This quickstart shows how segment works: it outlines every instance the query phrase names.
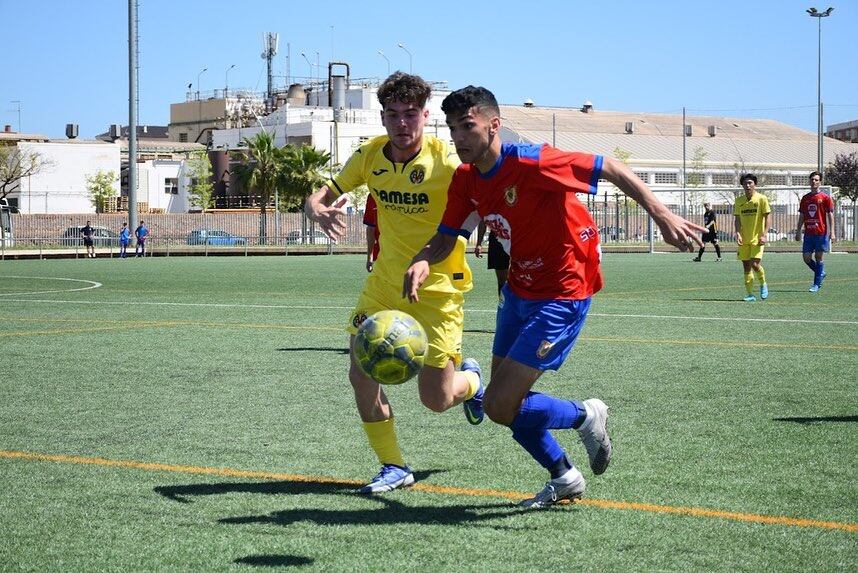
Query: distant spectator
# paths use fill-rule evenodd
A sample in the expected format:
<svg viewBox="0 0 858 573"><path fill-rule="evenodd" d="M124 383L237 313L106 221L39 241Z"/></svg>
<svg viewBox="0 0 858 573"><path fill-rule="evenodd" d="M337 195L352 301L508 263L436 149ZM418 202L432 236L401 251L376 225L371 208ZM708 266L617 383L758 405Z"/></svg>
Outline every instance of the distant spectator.
<svg viewBox="0 0 858 573"><path fill-rule="evenodd" d="M84 244L86 248L88 258L95 258L94 249L94 242L93 237L94 233L93 229L89 220L87 220L86 225L81 228L81 233L83 237Z"/></svg>
<svg viewBox="0 0 858 573"><path fill-rule="evenodd" d="M127 258L127 248L129 244L130 240L130 231L128 227L127 222L123 222L123 224L119 234L120 248L120 258Z"/></svg>
<svg viewBox="0 0 858 573"><path fill-rule="evenodd" d="M498 296L500 300L502 289L507 280L508 273L510 262L510 258L503 246L494 233L490 231L488 237L488 249L487 268L495 270L497 282ZM477 258L482 258L482 246L486 228L485 222L482 219L478 225L476 246L475 244L474 253Z"/></svg>
<svg viewBox="0 0 858 573"><path fill-rule="evenodd" d="M145 256L145 243L147 238L149 234L149 229L145 226L145 222L141 220L139 225L135 231L136 242L135 255L137 257Z"/></svg>

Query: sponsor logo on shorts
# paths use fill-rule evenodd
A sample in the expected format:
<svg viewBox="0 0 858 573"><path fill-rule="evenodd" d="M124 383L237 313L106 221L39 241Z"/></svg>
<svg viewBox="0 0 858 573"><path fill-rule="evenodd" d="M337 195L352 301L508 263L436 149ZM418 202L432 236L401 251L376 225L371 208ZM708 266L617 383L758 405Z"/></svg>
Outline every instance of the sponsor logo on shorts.
<svg viewBox="0 0 858 573"><path fill-rule="evenodd" d="M463 280L464 278L464 273L460 273L462 272L458 273L453 273L453 280Z"/></svg>
<svg viewBox="0 0 858 573"><path fill-rule="evenodd" d="M359 312L354 315L352 322L354 327L358 327L367 319L367 315L363 312Z"/></svg>
<svg viewBox="0 0 858 573"><path fill-rule="evenodd" d="M540 344L536 352L537 358L544 358L552 349L554 344L551 341L543 340Z"/></svg>

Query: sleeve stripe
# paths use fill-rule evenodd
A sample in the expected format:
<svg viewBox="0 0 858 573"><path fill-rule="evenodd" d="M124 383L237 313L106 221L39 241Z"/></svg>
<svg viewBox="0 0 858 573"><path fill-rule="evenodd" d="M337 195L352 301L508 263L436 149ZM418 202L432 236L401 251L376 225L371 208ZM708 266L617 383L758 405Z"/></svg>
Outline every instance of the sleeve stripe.
<svg viewBox="0 0 858 573"><path fill-rule="evenodd" d="M438 225L438 232L449 235L456 236L461 236L467 239L469 238L471 233L466 230L462 229L455 229L442 224Z"/></svg>
<svg viewBox="0 0 858 573"><path fill-rule="evenodd" d="M342 189L340 187L334 179L329 180L334 186L337 189L333 190L338 194L336 195L342 195L343 193Z"/></svg>
<svg viewBox="0 0 858 573"><path fill-rule="evenodd" d="M599 155L594 155L594 161L593 170L591 176L589 193L594 196L597 192L598 182L600 178L603 164L603 156Z"/></svg>

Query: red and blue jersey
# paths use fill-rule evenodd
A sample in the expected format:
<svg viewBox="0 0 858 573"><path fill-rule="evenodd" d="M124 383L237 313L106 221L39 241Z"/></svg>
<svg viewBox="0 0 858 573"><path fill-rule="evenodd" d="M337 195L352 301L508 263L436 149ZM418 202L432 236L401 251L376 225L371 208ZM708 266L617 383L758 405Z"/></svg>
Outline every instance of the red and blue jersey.
<svg viewBox="0 0 858 573"><path fill-rule="evenodd" d="M555 299L579 300L587 298L601 289L603 284L600 268L601 251L596 226L586 207L577 197L577 193L595 194L602 169L603 156L562 151L550 146L505 142L498 161L490 171L481 174L472 164L459 165L451 181L446 209L438 230L443 233L468 237L470 233L462 227L469 214L476 210L510 255L508 282L513 293L522 298L534 300Z"/></svg>
<svg viewBox="0 0 858 573"><path fill-rule="evenodd" d="M819 191L807 193L802 197L800 202L799 211L804 217L804 229L806 235L814 235L819 236L827 234L827 214L834 211L834 205L830 196Z"/></svg>

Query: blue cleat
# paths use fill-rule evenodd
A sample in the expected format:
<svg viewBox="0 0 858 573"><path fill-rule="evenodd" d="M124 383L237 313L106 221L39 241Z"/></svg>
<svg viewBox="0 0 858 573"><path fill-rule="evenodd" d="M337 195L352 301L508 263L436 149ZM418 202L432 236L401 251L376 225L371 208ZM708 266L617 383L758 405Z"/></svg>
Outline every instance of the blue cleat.
<svg viewBox="0 0 858 573"><path fill-rule="evenodd" d="M750 294L743 298L743 300L746 302L754 302L756 301L756 297L752 294Z"/></svg>
<svg viewBox="0 0 858 573"><path fill-rule="evenodd" d="M385 464L370 483L360 488L356 493L363 494L369 494L385 492L402 487L407 487L415 483L415 479L412 470L406 466L406 468L391 464Z"/></svg>
<svg viewBox="0 0 858 573"><path fill-rule="evenodd" d="M809 292L814 293L818 292L820 289L820 285L814 284L809 288Z"/></svg>
<svg viewBox="0 0 858 573"><path fill-rule="evenodd" d="M760 298L765 301L768 297L768 288L767 283L765 283L761 285L760 290Z"/></svg>
<svg viewBox="0 0 858 573"><path fill-rule="evenodd" d="M463 402L463 407L467 421L473 425L477 425L481 423L484 418L483 399L485 388L482 382L481 369L477 361L471 358L467 358L461 363L460 371L471 371L476 372L480 379L480 385L475 395L471 398Z"/></svg>

